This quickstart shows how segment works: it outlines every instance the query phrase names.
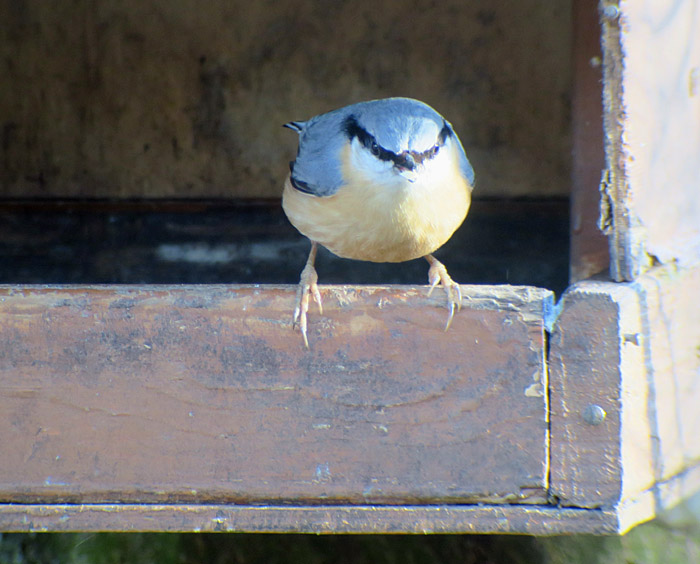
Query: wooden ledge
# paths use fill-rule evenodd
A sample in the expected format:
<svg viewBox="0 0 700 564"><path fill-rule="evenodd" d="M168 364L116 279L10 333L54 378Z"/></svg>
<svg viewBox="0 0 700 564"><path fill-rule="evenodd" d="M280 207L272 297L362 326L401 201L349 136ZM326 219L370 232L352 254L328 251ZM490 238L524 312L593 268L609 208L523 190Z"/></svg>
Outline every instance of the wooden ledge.
<svg viewBox="0 0 700 564"><path fill-rule="evenodd" d="M141 504L61 505L7 505L0 505L0 524L5 531L51 531L58 532L81 531L218 532L262 532L275 533L290 532L324 534L329 533L496 533L547 535L570 533L615 534L619 529L615 511L532 506L447 505L435 506L315 506L307 507L212 505L145 505Z"/></svg>
<svg viewBox="0 0 700 564"><path fill-rule="evenodd" d="M308 351L290 321L296 288L276 286L0 286L0 410L5 430L0 472L0 530L213 530L339 532L509 532L543 534L573 532L620 533L666 509L700 487L700 445L698 429L700 314L700 268L660 267L628 284L586 280L571 287L555 309L551 293L534 287L464 286L463 307L448 332L442 331L447 314L442 293L427 297L427 287L323 287L324 315L311 310Z"/></svg>
<svg viewBox="0 0 700 564"><path fill-rule="evenodd" d="M2 321L0 406L7 428L0 465L0 503L324 503L387 504L500 502L545 503L548 465L544 312L551 306L552 293L537 288L464 286L464 305L447 333L443 329L447 314L440 291L428 299L426 287L323 287L324 314L310 313L308 351L290 322L296 287L218 286L145 286L0 287L0 317Z"/></svg>

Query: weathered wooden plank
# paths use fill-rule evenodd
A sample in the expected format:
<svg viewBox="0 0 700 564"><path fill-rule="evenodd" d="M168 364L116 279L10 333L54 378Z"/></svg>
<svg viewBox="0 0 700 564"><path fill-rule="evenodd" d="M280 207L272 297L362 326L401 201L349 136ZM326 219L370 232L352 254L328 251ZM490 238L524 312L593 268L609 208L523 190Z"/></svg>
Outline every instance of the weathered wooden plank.
<svg viewBox="0 0 700 564"><path fill-rule="evenodd" d="M684 471L692 462L700 463L700 362L700 265L690 269L681 269L673 265L665 268L657 268L639 279L631 287L640 303L642 314L642 334L647 340L642 342L647 379L649 383L651 405L647 408L652 427L652 436L659 441L654 446L656 453L655 473L659 480L666 480Z"/></svg>
<svg viewBox="0 0 700 564"><path fill-rule="evenodd" d="M447 333L443 329L446 313L440 292L428 299L425 288L323 287L324 314L311 313L308 351L290 323L295 288L243 286L103 287L0 287L0 419L5 429L0 467L0 501L11 502L277 502L423 503L476 501L543 502L547 485L547 408L543 318L552 294L536 288L464 286L464 307Z"/></svg>
<svg viewBox="0 0 700 564"><path fill-rule="evenodd" d="M700 464L700 413L697 408L700 403L700 304L696 298L700 289L700 265L688 270L670 266L653 268L633 283L583 282L572 287L564 297L563 309L551 337L550 383L552 446L551 490L562 505L582 507L618 507L625 520L625 528L654 516L700 486L697 474Z"/></svg>
<svg viewBox="0 0 700 564"><path fill-rule="evenodd" d="M599 7L598 0L575 0L573 4L574 16L574 47L573 52L574 78L572 104L573 150L573 167L571 196L570 249L570 281L575 282L608 270L610 261L608 240L597 226L600 212L600 196L599 189L601 174L605 166L603 135L601 89L602 71L602 57L600 40Z"/></svg>
<svg viewBox="0 0 700 564"><path fill-rule="evenodd" d="M602 222L610 236L612 277L618 280L633 280L653 264L696 260L700 253L700 204L697 197L697 189L700 178L700 77L700 13L696 0L676 0L663 3L624 1L603 6L604 86L607 175L602 196L607 209Z"/></svg>
<svg viewBox="0 0 700 564"><path fill-rule="evenodd" d="M613 534L619 531L615 511L516 505L491 506L485 505L397 506L312 506L303 507L212 505L16 505L0 504L0 531L85 531L246 532L361 533L510 533L545 535L575 533Z"/></svg>
<svg viewBox="0 0 700 564"><path fill-rule="evenodd" d="M613 506L619 498L622 476L619 436L621 431L620 365L618 307L607 286L599 293L571 290L563 298L563 309L552 332L550 349L551 491L563 505L588 507ZM600 425L587 425L583 415L589 406L599 406L607 415ZM573 288L587 288L587 283L580 283Z"/></svg>

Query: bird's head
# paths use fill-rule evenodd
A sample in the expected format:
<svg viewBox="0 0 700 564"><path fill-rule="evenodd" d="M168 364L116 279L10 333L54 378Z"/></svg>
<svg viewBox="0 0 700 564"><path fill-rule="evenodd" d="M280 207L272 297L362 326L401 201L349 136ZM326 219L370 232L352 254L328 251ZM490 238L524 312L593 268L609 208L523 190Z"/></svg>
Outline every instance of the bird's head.
<svg viewBox="0 0 700 564"><path fill-rule="evenodd" d="M380 186L397 186L407 188L418 181L432 185L457 172L472 187L475 176L460 141L449 122L427 104L410 98L388 98L358 103L316 116L307 121L294 121L284 125L300 134L300 141L296 160L290 163L292 185L299 190L318 196L332 195L352 177Z"/></svg>
<svg viewBox="0 0 700 564"><path fill-rule="evenodd" d="M393 176L412 183L428 170L440 166L445 166L450 157L448 153L456 150L463 151L449 123L430 107L414 100L402 98L392 98L355 105L353 112L347 115L342 125L353 155L353 159L365 174L374 177L379 181L390 181Z"/></svg>

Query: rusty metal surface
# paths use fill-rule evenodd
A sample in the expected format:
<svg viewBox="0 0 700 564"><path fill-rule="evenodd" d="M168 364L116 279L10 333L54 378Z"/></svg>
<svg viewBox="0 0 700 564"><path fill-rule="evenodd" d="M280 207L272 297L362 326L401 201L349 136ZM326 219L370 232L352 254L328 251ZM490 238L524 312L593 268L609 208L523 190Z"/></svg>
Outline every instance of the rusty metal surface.
<svg viewBox="0 0 700 564"><path fill-rule="evenodd" d="M481 505L405 506L398 507L376 506L334 506L300 507L214 505L23 505L0 505L0 531L112 531L283 532L326 533L512 533L544 535L575 533L611 534L618 532L617 517L613 511L513 505L495 506Z"/></svg>
<svg viewBox="0 0 700 564"><path fill-rule="evenodd" d="M311 313L308 351L290 324L294 287L218 286L34 287L0 287L0 415L5 429L0 467L0 500L6 502L150 502L421 503L478 501L538 503L544 500L547 466L547 438L543 314L552 294L535 288L464 286L464 306L448 332L442 332L446 311L439 291L427 299L425 287L352 288L324 287L324 315Z"/></svg>

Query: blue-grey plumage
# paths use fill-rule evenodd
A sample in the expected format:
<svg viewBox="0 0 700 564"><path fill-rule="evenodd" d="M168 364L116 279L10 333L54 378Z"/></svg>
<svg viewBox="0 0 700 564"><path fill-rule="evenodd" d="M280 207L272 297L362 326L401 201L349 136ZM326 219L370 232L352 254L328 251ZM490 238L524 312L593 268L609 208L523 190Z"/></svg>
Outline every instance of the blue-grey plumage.
<svg viewBox="0 0 700 564"><path fill-rule="evenodd" d="M458 154L460 170L471 187L474 182L474 172L461 143L451 125L437 112L425 103L409 98L388 98L354 104L313 117L306 121L289 122L284 126L297 131L300 137L296 160L291 165L293 183L304 191L319 196L333 195L344 183L339 157L339 152L348 141L347 126L350 119L373 136L379 146L396 154L406 151L420 152L431 149L444 127L449 136L454 139Z"/></svg>
<svg viewBox="0 0 700 564"><path fill-rule="evenodd" d="M460 141L449 122L427 104L407 98L391 98L355 104L302 121L291 122L285 125L299 134L299 148L283 191L283 208L292 224L312 241L312 250L301 278L294 319L299 321L306 345L306 314L311 296L321 305L313 264L318 243L341 257L378 262L400 262L424 256L430 264L429 279L432 289L440 282L447 292L450 311L447 328L451 322L455 307L462 306L459 285L453 282L443 265L430 254L444 244L464 220L470 205L474 174Z"/></svg>

